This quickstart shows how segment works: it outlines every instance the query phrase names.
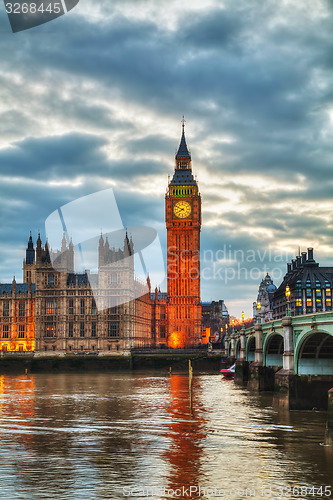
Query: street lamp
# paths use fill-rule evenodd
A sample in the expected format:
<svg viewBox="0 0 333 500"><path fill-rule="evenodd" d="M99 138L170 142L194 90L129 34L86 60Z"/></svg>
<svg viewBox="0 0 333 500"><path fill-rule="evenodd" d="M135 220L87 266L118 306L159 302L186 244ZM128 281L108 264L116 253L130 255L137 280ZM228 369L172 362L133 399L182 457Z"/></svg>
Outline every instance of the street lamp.
<svg viewBox="0 0 333 500"><path fill-rule="evenodd" d="M243 310L242 313L242 323L244 327L245 322L244 321L245 315Z"/></svg>
<svg viewBox="0 0 333 500"><path fill-rule="evenodd" d="M290 316L290 297L291 293L290 288L287 284L285 291L285 294L287 302L287 307L286 316Z"/></svg>
<svg viewBox="0 0 333 500"><path fill-rule="evenodd" d="M260 301L257 302L258 318L258 324L261 324L261 315L260 313L261 309L261 305Z"/></svg>

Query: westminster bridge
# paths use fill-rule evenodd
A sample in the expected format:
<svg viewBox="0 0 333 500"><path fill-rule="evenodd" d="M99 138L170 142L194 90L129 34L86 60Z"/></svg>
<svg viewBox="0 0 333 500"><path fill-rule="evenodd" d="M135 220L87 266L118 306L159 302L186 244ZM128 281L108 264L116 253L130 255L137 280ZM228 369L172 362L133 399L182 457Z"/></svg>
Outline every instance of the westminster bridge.
<svg viewBox="0 0 333 500"><path fill-rule="evenodd" d="M274 391L274 398L276 406L288 409L300 409L327 408L327 393L333 386L333 311L297 316L288 316L263 324L259 323L248 329L244 328L237 332L233 331L226 339L225 344L226 354L230 361L236 360L236 370L235 381L239 383L247 383L248 388L263 391Z"/></svg>

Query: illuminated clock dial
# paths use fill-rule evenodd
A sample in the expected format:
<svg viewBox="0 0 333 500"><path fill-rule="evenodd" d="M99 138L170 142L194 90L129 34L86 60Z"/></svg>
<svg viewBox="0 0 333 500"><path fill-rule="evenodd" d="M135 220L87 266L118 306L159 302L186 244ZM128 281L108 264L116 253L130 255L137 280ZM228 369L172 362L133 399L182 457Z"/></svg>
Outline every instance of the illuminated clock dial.
<svg viewBox="0 0 333 500"><path fill-rule="evenodd" d="M174 206L174 214L179 218L184 218L188 217L191 213L191 206L188 202L184 201L178 201Z"/></svg>

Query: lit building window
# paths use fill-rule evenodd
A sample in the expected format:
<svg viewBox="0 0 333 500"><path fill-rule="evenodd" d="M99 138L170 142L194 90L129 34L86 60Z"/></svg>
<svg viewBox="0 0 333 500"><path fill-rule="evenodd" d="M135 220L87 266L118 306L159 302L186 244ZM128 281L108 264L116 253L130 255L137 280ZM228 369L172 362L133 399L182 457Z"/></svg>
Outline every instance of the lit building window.
<svg viewBox="0 0 333 500"><path fill-rule="evenodd" d="M296 301L296 307L302 307L302 300L301 298L297 298Z"/></svg>
<svg viewBox="0 0 333 500"><path fill-rule="evenodd" d="M56 300L54 299L47 299L46 304L46 314L49 315L54 315L56 310Z"/></svg>
<svg viewBox="0 0 333 500"><path fill-rule="evenodd" d="M55 327L53 323L47 323L46 326L45 336L48 337L54 337L55 335Z"/></svg>
<svg viewBox="0 0 333 500"><path fill-rule="evenodd" d="M25 325L19 325L18 339L19 338L24 338L25 336Z"/></svg>

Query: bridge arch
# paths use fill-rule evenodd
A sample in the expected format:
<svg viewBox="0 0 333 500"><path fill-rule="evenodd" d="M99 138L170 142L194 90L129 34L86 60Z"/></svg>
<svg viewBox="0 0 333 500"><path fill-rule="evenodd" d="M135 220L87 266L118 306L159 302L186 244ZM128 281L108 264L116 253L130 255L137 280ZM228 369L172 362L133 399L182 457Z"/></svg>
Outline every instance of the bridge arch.
<svg viewBox="0 0 333 500"><path fill-rule="evenodd" d="M237 339L235 345L235 355L236 359L239 359L240 357L240 352L241 346L240 339Z"/></svg>
<svg viewBox="0 0 333 500"><path fill-rule="evenodd" d="M264 357L264 362L265 366L283 366L284 341L284 338L282 334L276 332L272 332L272 333L266 336L263 347Z"/></svg>
<svg viewBox="0 0 333 500"><path fill-rule="evenodd" d="M256 340L254 335L249 335L251 336L247 337L246 350L246 360L250 362L254 361L255 359Z"/></svg>
<svg viewBox="0 0 333 500"><path fill-rule="evenodd" d="M304 333L298 340L295 352L295 372L301 375L303 374L314 375L333 375L333 335L325 330L318 331L313 329Z"/></svg>

